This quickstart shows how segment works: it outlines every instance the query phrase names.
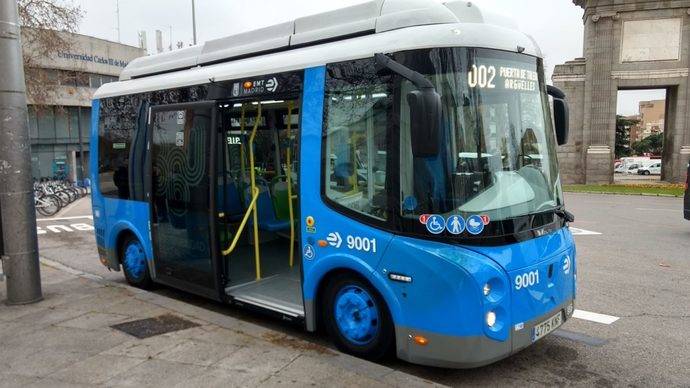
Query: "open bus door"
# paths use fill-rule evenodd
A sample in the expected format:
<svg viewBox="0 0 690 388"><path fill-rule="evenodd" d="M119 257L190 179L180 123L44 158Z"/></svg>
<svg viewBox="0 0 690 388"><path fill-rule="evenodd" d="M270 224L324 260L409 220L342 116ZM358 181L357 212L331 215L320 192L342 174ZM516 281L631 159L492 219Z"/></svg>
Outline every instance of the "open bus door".
<svg viewBox="0 0 690 388"><path fill-rule="evenodd" d="M230 300L243 305L250 305L277 313L289 320L303 318L304 312L301 284L301 259L298 253L299 240L298 215L298 182L296 150L299 142L299 96L287 94L279 100L255 98L224 101L219 114L222 129L217 143L218 177L218 227L226 295Z"/></svg>
<svg viewBox="0 0 690 388"><path fill-rule="evenodd" d="M156 281L219 300L220 293L215 220L215 191L211 190L215 169L214 153L209 151L215 149L216 107L216 102L197 102L191 103L156 106L151 108L149 120L149 144L151 159L149 164L151 225Z"/></svg>

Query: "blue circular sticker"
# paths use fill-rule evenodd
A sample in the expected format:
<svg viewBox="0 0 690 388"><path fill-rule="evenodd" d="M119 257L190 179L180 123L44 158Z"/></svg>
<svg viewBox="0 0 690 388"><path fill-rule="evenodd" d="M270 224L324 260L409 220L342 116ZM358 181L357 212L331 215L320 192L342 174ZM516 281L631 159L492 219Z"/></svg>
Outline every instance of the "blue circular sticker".
<svg viewBox="0 0 690 388"><path fill-rule="evenodd" d="M476 215L475 215L468 218L466 227L468 232L473 235L478 235L482 233L484 229L484 224L483 220L480 216Z"/></svg>
<svg viewBox="0 0 690 388"><path fill-rule="evenodd" d="M445 227L445 220L442 216L438 215L432 215L427 219L426 226L428 231L433 234L440 234L444 231Z"/></svg>
<svg viewBox="0 0 690 388"><path fill-rule="evenodd" d="M466 225L465 221L463 217L458 215L454 215L449 217L446 221L446 228L450 234L458 235L465 231Z"/></svg>

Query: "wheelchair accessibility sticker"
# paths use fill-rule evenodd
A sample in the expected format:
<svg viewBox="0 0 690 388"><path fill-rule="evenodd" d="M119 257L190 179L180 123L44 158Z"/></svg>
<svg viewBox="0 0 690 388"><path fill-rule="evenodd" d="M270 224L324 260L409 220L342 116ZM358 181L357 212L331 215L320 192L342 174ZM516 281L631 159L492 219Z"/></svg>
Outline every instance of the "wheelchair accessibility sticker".
<svg viewBox="0 0 690 388"><path fill-rule="evenodd" d="M445 220L442 216L438 215L430 215L426 221L426 227L429 232L433 234L440 234L446 229L446 224Z"/></svg>
<svg viewBox="0 0 690 388"><path fill-rule="evenodd" d="M304 248L304 255L306 259L310 260L314 259L315 255L315 251L313 246L309 244L306 244Z"/></svg>

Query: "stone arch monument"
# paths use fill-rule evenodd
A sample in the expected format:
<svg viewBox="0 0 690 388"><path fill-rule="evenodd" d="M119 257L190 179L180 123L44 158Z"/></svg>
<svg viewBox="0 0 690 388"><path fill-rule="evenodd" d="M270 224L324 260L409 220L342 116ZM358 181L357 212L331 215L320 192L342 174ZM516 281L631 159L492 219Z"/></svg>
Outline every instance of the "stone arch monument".
<svg viewBox="0 0 690 388"><path fill-rule="evenodd" d="M665 123L662 180L676 183L683 179L690 156L690 83L688 79L690 60L690 0L572 0L585 10L583 20L585 28L584 45L584 58L578 58L555 67L552 82L566 93L571 108L570 123L571 132L569 144L558 148L563 183L612 183L618 91L628 89L667 89Z"/></svg>

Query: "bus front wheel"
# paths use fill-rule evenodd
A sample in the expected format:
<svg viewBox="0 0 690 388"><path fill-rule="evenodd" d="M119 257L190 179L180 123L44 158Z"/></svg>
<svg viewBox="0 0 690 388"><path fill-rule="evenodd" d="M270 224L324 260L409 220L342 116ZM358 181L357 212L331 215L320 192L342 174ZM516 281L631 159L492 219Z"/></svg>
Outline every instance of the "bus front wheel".
<svg viewBox="0 0 690 388"><path fill-rule="evenodd" d="M143 246L136 237L130 235L126 237L122 243L120 251L120 260L126 280L130 285L144 289L150 289L153 285L148 268L146 256Z"/></svg>
<svg viewBox="0 0 690 388"><path fill-rule="evenodd" d="M324 298L323 321L329 335L340 350L366 359L375 360L382 358L389 352L394 342L394 331L391 318L386 305L379 293L367 283L350 274L340 274L331 280L324 291Z"/></svg>

